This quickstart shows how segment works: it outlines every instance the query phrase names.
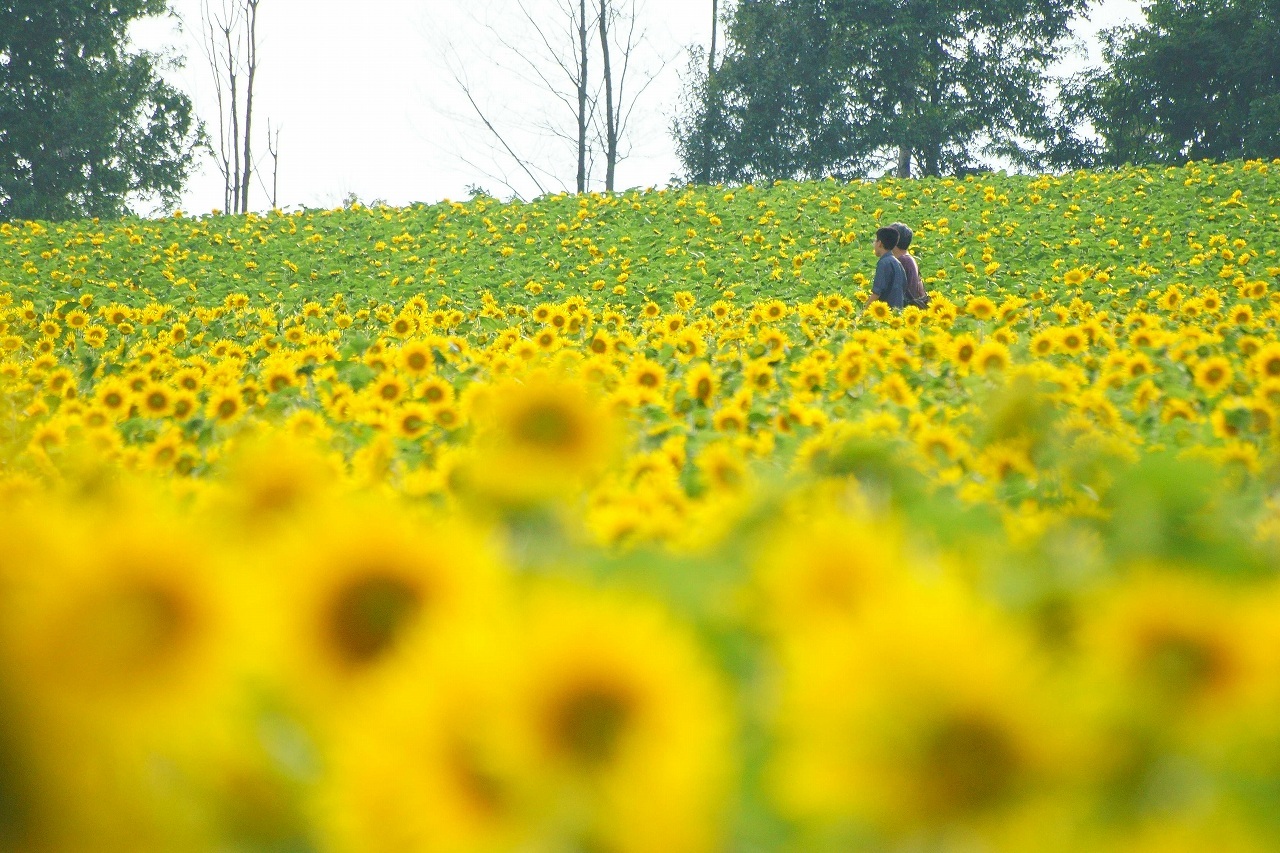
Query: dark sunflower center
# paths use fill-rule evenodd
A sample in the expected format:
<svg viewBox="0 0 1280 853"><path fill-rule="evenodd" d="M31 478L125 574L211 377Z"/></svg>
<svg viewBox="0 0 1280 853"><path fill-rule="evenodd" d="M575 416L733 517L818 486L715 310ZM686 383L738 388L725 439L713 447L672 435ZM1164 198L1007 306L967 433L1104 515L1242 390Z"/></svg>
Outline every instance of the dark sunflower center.
<svg viewBox="0 0 1280 853"><path fill-rule="evenodd" d="M423 603L421 591L401 578L372 574L353 580L340 590L332 602L328 623L330 638L339 654L348 663L354 665L368 664L388 650L420 611Z"/></svg>
<svg viewBox="0 0 1280 853"><path fill-rule="evenodd" d="M1020 765L1017 751L1009 733L994 721L980 717L957 717L943 722L926 741L921 771L924 775L926 797L935 809L951 812L970 812L987 808L1006 798L1013 787Z"/></svg>
<svg viewBox="0 0 1280 853"><path fill-rule="evenodd" d="M518 439L527 444L549 450L560 450L572 447L576 442L578 435L577 425L571 415L553 402L548 401L536 404L527 409L517 421L515 432Z"/></svg>
<svg viewBox="0 0 1280 853"><path fill-rule="evenodd" d="M1227 666L1220 651L1200 639L1180 634L1170 633L1151 640L1146 660L1147 669L1156 683L1169 692L1182 695L1198 692L1221 680L1226 674Z"/></svg>
<svg viewBox="0 0 1280 853"><path fill-rule="evenodd" d="M192 626L192 613L185 599L174 590L152 581L138 581L109 591L85 608L75 628L74 647L88 657L83 676L119 680L146 675L178 650Z"/></svg>
<svg viewBox="0 0 1280 853"><path fill-rule="evenodd" d="M577 763L590 767L597 767L607 764L616 756L620 740L633 715L630 701L614 689L602 686L586 686L566 696L556 709L552 725L552 733L555 743Z"/></svg>

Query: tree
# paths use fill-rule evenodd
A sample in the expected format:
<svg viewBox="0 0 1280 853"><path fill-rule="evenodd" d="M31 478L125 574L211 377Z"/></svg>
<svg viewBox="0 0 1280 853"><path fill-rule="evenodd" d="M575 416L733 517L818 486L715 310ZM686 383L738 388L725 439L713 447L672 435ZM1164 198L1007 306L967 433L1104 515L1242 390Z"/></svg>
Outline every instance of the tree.
<svg viewBox="0 0 1280 853"><path fill-rule="evenodd" d="M1177 163L1191 159L1280 158L1280 0L1155 0L1144 6L1146 22L1103 31L1103 56L1107 67L1084 72L1075 79L1070 90L1080 116L1090 122L1101 140L1095 151L1099 165L1134 163Z"/></svg>
<svg viewBox="0 0 1280 853"><path fill-rule="evenodd" d="M978 155L1035 158L1055 138L1049 69L1070 39L1070 21L1088 7L1090 0L742 0L730 15L726 50L721 64L705 74L689 74L684 110L673 127L687 177L732 181L779 178L864 175L879 169L891 169L900 176L955 173L979 167Z"/></svg>
<svg viewBox="0 0 1280 853"><path fill-rule="evenodd" d="M258 68L257 22L260 0L220 0L216 10L210 0L202 0L200 8L202 26L205 38L205 53L214 81L214 89L218 106L218 149L208 146L224 180L224 210L230 213L246 213L249 209L249 194L253 178L258 172L253 153L253 107ZM277 201L279 153L279 128L273 135L268 121L267 148L273 162L272 186L269 192L273 208Z"/></svg>
<svg viewBox="0 0 1280 853"><path fill-rule="evenodd" d="M645 32L638 27L640 12L636 0L600 0L597 18L602 59L602 77L600 85L605 101L604 125L600 132L600 142L605 158L605 191L612 192L615 188L617 163L626 156L620 149L620 141L625 138L627 126L634 108L640 96L666 64L665 59L642 80L639 90L629 100L627 85L633 57L645 38ZM621 61L616 74L612 56L615 50ZM611 45L611 39L617 38L617 42Z"/></svg>
<svg viewBox="0 0 1280 853"><path fill-rule="evenodd" d="M0 0L0 218L65 219L80 217L119 217L141 202L153 200L174 207L191 169L200 132L189 99L159 78L166 59L149 52L129 52L127 33L132 21L165 13L168 0Z"/></svg>
<svg viewBox="0 0 1280 853"><path fill-rule="evenodd" d="M452 41L445 48L446 68L486 137L493 141L496 173L483 168L471 151L456 154L459 160L520 196L516 184L526 181L501 172L501 161L511 163L540 194L558 186L568 189L566 153L571 152L577 192L587 191L603 165L605 191L614 190L618 165L629 155L627 126L639 100L664 66L664 59L636 80L635 58L646 42L645 30L640 27L641 5L633 0L555 0L555 15L535 11L526 0L509 5L504 2L500 23L481 23L485 41L502 49L488 51L484 70L507 78L484 88L505 93L508 114L482 100L480 87L472 83L469 65ZM599 48L601 70L593 75L589 55ZM474 148L475 138L466 139L467 149Z"/></svg>

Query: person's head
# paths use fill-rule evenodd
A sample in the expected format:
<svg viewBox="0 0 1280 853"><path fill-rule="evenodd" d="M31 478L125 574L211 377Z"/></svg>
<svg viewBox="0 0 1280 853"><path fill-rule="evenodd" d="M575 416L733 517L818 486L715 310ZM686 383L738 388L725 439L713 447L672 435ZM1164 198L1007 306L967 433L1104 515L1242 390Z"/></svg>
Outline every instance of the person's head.
<svg viewBox="0 0 1280 853"><path fill-rule="evenodd" d="M881 255L892 250L898 246L898 233L893 227L881 227L875 233L875 248L877 255Z"/></svg>
<svg viewBox="0 0 1280 853"><path fill-rule="evenodd" d="M896 231L898 235L898 242L894 248L896 252L906 253L910 246L913 238L913 232L911 228L905 224L900 222L895 222L890 227Z"/></svg>

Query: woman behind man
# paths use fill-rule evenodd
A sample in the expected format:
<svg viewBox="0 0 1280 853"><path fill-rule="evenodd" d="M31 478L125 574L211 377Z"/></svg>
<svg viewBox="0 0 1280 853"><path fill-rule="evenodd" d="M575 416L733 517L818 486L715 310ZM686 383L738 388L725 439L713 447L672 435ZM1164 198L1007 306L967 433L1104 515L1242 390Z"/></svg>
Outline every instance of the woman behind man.
<svg viewBox="0 0 1280 853"><path fill-rule="evenodd" d="M898 222L889 226L898 233L898 241L892 252L901 264L906 275L905 294L905 305L913 305L922 309L927 308L929 304L929 298L924 288L916 261L912 255L907 251L912 241L913 235L913 230L904 223Z"/></svg>

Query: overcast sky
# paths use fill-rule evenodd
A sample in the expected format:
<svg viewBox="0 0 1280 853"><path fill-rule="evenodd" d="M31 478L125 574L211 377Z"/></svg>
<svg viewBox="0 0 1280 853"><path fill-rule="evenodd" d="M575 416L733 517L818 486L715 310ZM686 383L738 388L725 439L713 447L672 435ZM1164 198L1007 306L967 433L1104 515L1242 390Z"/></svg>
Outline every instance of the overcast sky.
<svg viewBox="0 0 1280 853"><path fill-rule="evenodd" d="M258 39L260 57L253 121L264 133L253 144L264 155L266 120L282 127L278 201L283 206L336 206L351 192L366 202L379 199L395 204L467 197L470 184L501 196L538 194L538 187L501 149L462 94L452 72L464 75L482 112L515 150L536 164L533 176L547 191L573 186L573 146L556 141L553 129L570 126L573 114L547 94L536 76L558 74L554 64L536 48L538 43L522 8L552 37L564 19L560 0L261 0ZM669 130L680 92L680 76L688 63L687 46L709 42L711 0L640 0L644 45L636 51L630 86L654 78L638 100L631 120L627 158L618 167L617 187L663 185L680 169ZM133 32L135 43L150 50L169 49L186 57L186 67L170 73L170 80L193 97L197 113L216 134L217 111L211 73L201 44L200 0L173 0L185 26L170 18L139 23ZM1096 31L1141 18L1138 1L1102 0L1077 30L1092 56L1069 59L1067 71L1097 60ZM205 155L183 198L183 209L198 214L222 205L222 182L212 160ZM265 209L268 195L255 185L249 206Z"/></svg>

